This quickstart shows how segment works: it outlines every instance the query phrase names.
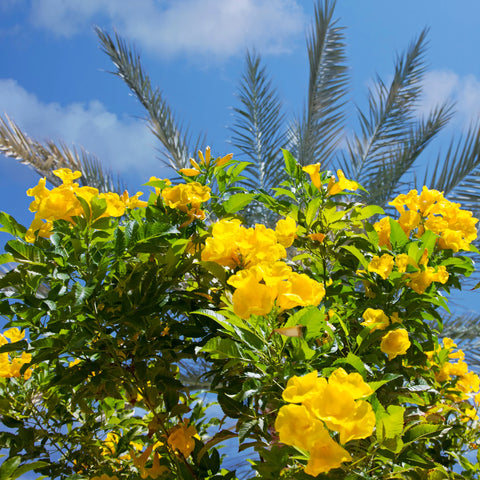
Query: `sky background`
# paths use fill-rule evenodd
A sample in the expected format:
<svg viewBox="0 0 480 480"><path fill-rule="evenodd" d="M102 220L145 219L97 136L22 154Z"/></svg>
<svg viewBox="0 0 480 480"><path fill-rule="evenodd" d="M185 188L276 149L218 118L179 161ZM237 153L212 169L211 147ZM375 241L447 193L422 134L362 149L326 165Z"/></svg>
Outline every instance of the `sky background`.
<svg viewBox="0 0 480 480"><path fill-rule="evenodd" d="M0 0L0 116L8 115L29 135L39 140L47 139L62 140L68 145L81 145L100 158L106 167L120 174L134 194L151 175L163 177L170 175L158 159L158 145L142 119L144 113L121 80L107 72L112 69L109 59L100 49L92 25L97 25L109 32L115 31L136 44L153 84L159 87L179 120L194 134L205 132L214 154L219 156L234 151L228 143L233 106L239 106L234 95L241 77L245 48L255 48L261 55L283 102L287 118L292 119L302 112L308 83L308 65L304 35L313 18L314 0ZM347 52L350 69L350 107L347 130L355 127L354 104L364 105L369 81L377 74L387 81L392 77L394 60L425 27L429 27L428 73L425 77L425 93L419 113L448 98L457 100L457 116L445 136L460 135L480 113L480 30L478 26L480 4L479 0L401 0L338 0L336 12L340 24L346 27ZM38 182L38 174L14 160L0 156L0 207L27 225L34 216L27 210L31 200L24 192ZM466 294L466 303L471 309L479 311L477 291ZM428 150L435 159L439 148L433 147Z"/></svg>

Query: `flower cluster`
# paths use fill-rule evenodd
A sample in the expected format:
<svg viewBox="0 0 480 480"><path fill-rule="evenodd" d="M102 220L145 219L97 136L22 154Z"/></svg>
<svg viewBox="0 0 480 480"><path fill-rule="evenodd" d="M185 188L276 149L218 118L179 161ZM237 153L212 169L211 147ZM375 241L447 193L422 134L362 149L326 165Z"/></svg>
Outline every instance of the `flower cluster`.
<svg viewBox="0 0 480 480"><path fill-rule="evenodd" d="M412 344L409 340L407 329L399 328L397 329L391 330L382 336L380 347L381 351L388 355L389 360L392 360L399 355L404 355ZM392 324L397 324L402 322L397 311L395 312L389 317L380 309L367 308L361 317L365 320L360 324L370 329L370 334L377 330L384 330Z"/></svg>
<svg viewBox="0 0 480 480"><path fill-rule="evenodd" d="M309 459L304 472L314 476L338 467L344 462L353 460L350 454L341 444L345 444L352 440L367 438L372 434L376 421L372 406L364 399L374 392L358 373L347 373L343 368L338 368L330 376L328 380L318 376L317 370L301 377L295 376L290 378L282 395L284 400L290 404L281 407L274 425L279 434L280 442L309 452ZM332 438L330 431L339 432L340 444Z"/></svg>
<svg viewBox="0 0 480 480"><path fill-rule="evenodd" d="M294 272L291 267L279 259L286 256L285 248L292 244L296 235L295 221L288 217L279 221L275 231L259 224L252 228L244 228L238 219L222 220L213 225L211 237L207 238L205 247L202 252L202 260L214 262L232 268L239 267L243 268L228 278L228 283L236 289L232 297L234 312L241 318L246 319L253 315L267 315L275 305L281 311L299 306L318 305L326 294L324 286L306 275Z"/></svg>
<svg viewBox="0 0 480 480"><path fill-rule="evenodd" d="M228 154L223 157L220 157L212 161L211 148L207 145L204 156L202 151L198 150L199 163L192 158L190 158L190 161L192 168L183 168L178 171L185 176L192 177L201 174L203 169L211 166L216 167L222 167L227 163L233 158L233 154Z"/></svg>
<svg viewBox="0 0 480 480"><path fill-rule="evenodd" d="M85 216L85 211L79 198L89 203L95 198L104 199L106 203L106 210L100 217L120 217L125 213L125 209L146 206L146 202L139 200L140 192L130 198L127 191L121 196L113 192L99 193L98 189L87 186L81 187L73 181L81 177L81 172L77 171L73 172L67 168L53 170L53 174L62 180L62 185L49 190L46 186L46 178L40 179L38 185L28 190L27 195L35 197L30 206L30 211L34 212L35 216L25 236L26 241L34 242L37 236L50 237L54 220L65 220L74 224L76 216Z"/></svg>
<svg viewBox="0 0 480 480"><path fill-rule="evenodd" d="M411 270L417 270L405 274L403 278L408 286L414 290L417 294L423 294L428 287L434 282L438 282L444 284L448 281L449 275L445 266L441 265L436 268L428 266L428 251L426 250L420 259L417 263L413 258L406 254L399 254L395 257L387 253L380 256L374 256L368 265L368 271L377 274L384 280L388 279L395 265L399 273L403 273L407 271L408 266L412 266Z"/></svg>
<svg viewBox="0 0 480 480"><path fill-rule="evenodd" d="M182 226L186 226L196 219L205 219L205 212L200 207L202 203L209 200L211 190L208 186L204 186L197 182L192 182L185 184L181 184L171 187L165 188L162 192L162 196L164 201L167 206L173 209L177 209L187 214L189 218Z"/></svg>
<svg viewBox="0 0 480 480"><path fill-rule="evenodd" d="M457 346L451 338L447 337L443 339L443 348L439 346L433 351L425 352L429 361L430 367L435 371L435 377L438 382L452 381L452 377L456 377L455 389L463 393L465 399L468 398L468 394L476 393L480 400L480 379L477 374L468 370L468 364L464 361L465 355L461 349L454 351ZM446 351L447 355L442 354Z"/></svg>
<svg viewBox="0 0 480 480"><path fill-rule="evenodd" d="M462 250L468 251L470 243L477 238L477 231L475 225L478 220L473 217L471 212L462 210L460 204L448 201L440 191L428 189L425 185L419 195L417 190L412 190L407 194L402 194L396 197L390 204L396 208L400 215L397 221L407 236L414 232L419 238L427 229L439 235L438 246L442 249L450 249L455 252ZM390 247L390 217L385 217L374 225L379 237L379 245Z"/></svg>
<svg viewBox="0 0 480 480"><path fill-rule="evenodd" d="M4 353L0 353L0 377L6 378L17 377L21 377L20 371L24 364L30 363L32 356L24 351L20 357L9 358L9 353ZM16 328L11 328L0 335L0 346L7 344L9 339L12 344L23 339L25 334ZM31 378L32 370L28 367L23 374L23 378L26 379Z"/></svg>

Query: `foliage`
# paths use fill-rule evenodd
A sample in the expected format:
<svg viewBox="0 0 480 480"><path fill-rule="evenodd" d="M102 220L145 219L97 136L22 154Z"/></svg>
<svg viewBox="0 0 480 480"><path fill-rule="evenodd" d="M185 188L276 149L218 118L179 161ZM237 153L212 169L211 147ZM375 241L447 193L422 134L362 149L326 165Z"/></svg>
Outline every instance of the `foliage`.
<svg viewBox="0 0 480 480"><path fill-rule="evenodd" d="M465 456L479 442L478 415L480 379L468 369L463 352L448 338L441 338L446 297L474 269L471 255L476 219L435 190L412 191L391 201L400 218L384 217L382 208L357 201L362 187L339 171L336 178L315 164L303 167L285 150L283 180L273 195L243 187L246 164L229 156L214 157L208 149L178 173L184 180L177 185L152 177L148 199L100 192L75 183L79 173L64 168L53 172L62 183L49 191L43 180L29 191L35 216L28 230L6 213L1 213L2 230L13 235L1 260L17 265L0 279L0 311L7 323L0 339L0 442L9 452L0 468L3 478L15 478L28 469L53 479L236 479L236 472L227 468L221 447L235 439L239 452L252 448L250 476L258 478L394 479L478 478L479 467ZM182 366L198 362L209 362L207 389L219 402L213 411L183 381ZM242 224L242 215L255 200L281 218L273 230L260 223L251 228Z"/></svg>

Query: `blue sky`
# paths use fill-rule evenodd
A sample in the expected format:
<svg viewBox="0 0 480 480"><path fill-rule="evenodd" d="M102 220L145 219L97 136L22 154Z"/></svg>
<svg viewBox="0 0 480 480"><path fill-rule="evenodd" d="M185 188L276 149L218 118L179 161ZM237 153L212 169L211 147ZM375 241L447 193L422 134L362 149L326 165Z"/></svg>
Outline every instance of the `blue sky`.
<svg viewBox="0 0 480 480"><path fill-rule="evenodd" d="M106 167L120 174L134 193L152 175L169 176L158 159L158 145L143 121L144 112L120 79L108 73L114 67L99 47L92 25L97 25L111 33L115 31L135 43L154 85L159 87L180 121L194 134L205 132L214 154L223 155L233 150L228 143L230 133L226 126L232 123L232 107L237 105L234 95L241 75L246 48L255 48L259 52L284 103L284 110L290 120L301 113L305 100L308 77L305 32L312 22L314 0L135 0L0 0L0 115L9 115L29 135L38 139L62 139L68 145L81 145L100 158ZM429 27L425 93L419 114L446 98L457 100L457 115L446 136L461 134L480 111L480 64L478 60L480 4L477 0L464 0L454 6L450 0L404 0L400 2L380 0L338 0L336 12L340 25L345 26L350 82L350 107L347 131L355 126L354 104L364 104L369 83L377 73L386 80L391 78L395 58L425 27ZM39 180L32 170L0 155L0 207L28 225L33 215L27 210L31 199L24 192ZM436 159L437 146L428 151ZM468 303L475 309L475 298Z"/></svg>

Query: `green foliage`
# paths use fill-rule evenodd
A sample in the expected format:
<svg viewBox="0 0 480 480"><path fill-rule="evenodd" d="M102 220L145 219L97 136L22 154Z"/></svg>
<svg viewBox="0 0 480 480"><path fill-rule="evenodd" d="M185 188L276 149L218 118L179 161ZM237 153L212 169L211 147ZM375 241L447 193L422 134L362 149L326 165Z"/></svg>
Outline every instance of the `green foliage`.
<svg viewBox="0 0 480 480"><path fill-rule="evenodd" d="M222 158L200 164L193 180L184 174L183 196L171 207L172 189L165 180L150 180L150 201L127 208L122 216L112 216L109 197L80 199L81 213L69 220L55 219L49 238L38 237L33 244L23 240L27 229L3 213L3 229L13 235L1 260L16 266L0 279L0 311L6 322L0 346L0 438L9 455L1 465L2 478L14 479L30 469L49 478L89 479L97 478L236 479L236 471L228 469L220 447L233 441L240 452L249 452L251 468L261 478L313 478L303 471L318 454L292 444L276 420L286 403L285 389L314 370L324 380L339 372L358 374L371 393L362 402L375 418L369 433L356 434L342 445L353 458L325 469L319 478L458 478L453 469L456 463L465 478L476 478L477 467L464 455L479 440L475 417L476 376L461 369L461 353L439 342L447 293L474 271L471 257L440 246L439 235L428 229L420 236L405 231L403 223L390 218L387 246L374 219L383 214L382 208L358 202L355 194L331 193L331 174L319 171L317 187L290 153L284 150L285 176L277 197L240 187L246 163ZM283 219L274 230L240 227L237 222L255 200ZM281 280L256 280L250 288L232 280L276 264L302 275ZM217 401L211 406L189 388L184 369L199 362L209 364L202 385ZM242 307L254 308L266 281L277 297L263 313L243 313ZM421 290L409 283L414 273L441 271L449 272L442 284L437 277ZM383 344L388 333L408 331L408 348L391 351ZM369 310L386 314L387 324L375 329L365 321ZM284 263L270 257L268 241L288 246L288 256L276 247ZM198 205L191 195L207 186L210 194ZM376 259L392 263L386 275L376 264ZM223 241L227 225L237 228L235 236ZM339 442L338 433L332 430L330 440ZM248 288L247 300L241 300L242 288ZM402 271L399 258L409 258ZM281 297L284 288L298 288Z"/></svg>

